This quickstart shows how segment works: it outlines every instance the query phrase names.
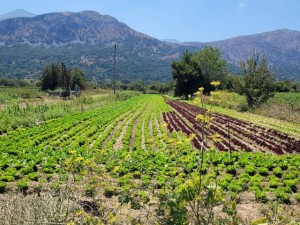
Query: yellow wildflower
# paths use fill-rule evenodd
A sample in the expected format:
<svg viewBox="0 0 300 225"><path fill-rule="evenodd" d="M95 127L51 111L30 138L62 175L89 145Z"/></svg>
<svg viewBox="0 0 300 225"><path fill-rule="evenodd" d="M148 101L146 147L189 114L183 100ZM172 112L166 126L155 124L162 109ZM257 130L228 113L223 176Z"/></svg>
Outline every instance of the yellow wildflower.
<svg viewBox="0 0 300 225"><path fill-rule="evenodd" d="M76 152L76 150L70 150L69 153L71 154L75 154Z"/></svg>
<svg viewBox="0 0 300 225"><path fill-rule="evenodd" d="M217 133L215 134L209 136L209 137L214 143L218 143L222 141L222 139L221 139L219 134Z"/></svg>
<svg viewBox="0 0 300 225"><path fill-rule="evenodd" d="M220 85L221 84L220 81L213 81L209 83L211 84L211 85L216 87Z"/></svg>
<svg viewBox="0 0 300 225"><path fill-rule="evenodd" d="M163 123L162 126L163 127L167 127L169 125L167 123Z"/></svg>
<svg viewBox="0 0 300 225"><path fill-rule="evenodd" d="M75 161L77 162L80 161L84 160L84 157L80 156L81 157L77 157Z"/></svg>
<svg viewBox="0 0 300 225"><path fill-rule="evenodd" d="M189 135L188 140L191 141L195 139L196 135L196 134L193 133Z"/></svg>

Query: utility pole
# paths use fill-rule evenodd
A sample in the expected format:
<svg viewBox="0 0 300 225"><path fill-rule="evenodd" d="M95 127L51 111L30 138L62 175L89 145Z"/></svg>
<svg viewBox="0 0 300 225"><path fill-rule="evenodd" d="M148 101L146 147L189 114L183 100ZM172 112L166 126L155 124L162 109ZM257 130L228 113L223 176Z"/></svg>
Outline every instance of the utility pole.
<svg viewBox="0 0 300 225"><path fill-rule="evenodd" d="M114 95L116 92L116 43L114 46L114 55L113 70L113 85Z"/></svg>

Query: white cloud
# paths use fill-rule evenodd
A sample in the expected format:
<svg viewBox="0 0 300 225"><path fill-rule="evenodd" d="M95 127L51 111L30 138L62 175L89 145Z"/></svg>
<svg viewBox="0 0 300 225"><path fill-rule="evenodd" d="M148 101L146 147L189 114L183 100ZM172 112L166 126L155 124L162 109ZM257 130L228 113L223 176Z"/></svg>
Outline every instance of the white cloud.
<svg viewBox="0 0 300 225"><path fill-rule="evenodd" d="M247 1L248 0L242 0L241 2L240 0L239 7L242 8L246 7Z"/></svg>

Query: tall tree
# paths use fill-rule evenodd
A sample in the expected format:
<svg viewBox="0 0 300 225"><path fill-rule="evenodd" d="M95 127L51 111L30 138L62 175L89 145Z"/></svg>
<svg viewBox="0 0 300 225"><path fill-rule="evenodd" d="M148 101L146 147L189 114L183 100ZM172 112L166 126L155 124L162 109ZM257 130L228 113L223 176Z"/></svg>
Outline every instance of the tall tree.
<svg viewBox="0 0 300 225"><path fill-rule="evenodd" d="M198 65L194 59L193 54L187 51L185 52L184 52L180 61L174 61L171 66L172 66L172 70L173 78L176 82L175 87L175 96L184 96L187 100L189 95L193 95L201 85L201 71Z"/></svg>
<svg viewBox="0 0 300 225"><path fill-rule="evenodd" d="M204 93L209 93L215 89L210 83L215 80L216 81L217 80L221 82L221 86L225 87L227 81L228 71L228 67L226 62L222 57L221 52L216 48L210 47L212 46L207 46L200 51L195 53L194 58L198 65L201 69L202 75L201 86L204 87Z"/></svg>
<svg viewBox="0 0 300 225"><path fill-rule="evenodd" d="M60 65L56 63L51 63L47 65L46 65L43 71L42 70L41 83L41 88L43 91L46 90L53 90L57 88L57 87L61 87L62 83L61 72Z"/></svg>
<svg viewBox="0 0 300 225"><path fill-rule="evenodd" d="M73 69L75 70L71 70L70 75L70 85L72 90L75 90L75 85L77 85L81 88L79 89L84 89L86 86L86 81L84 73L81 69L77 68Z"/></svg>
<svg viewBox="0 0 300 225"><path fill-rule="evenodd" d="M252 57L248 58L245 63L243 60L240 64L244 77L244 81L242 89L242 92L246 97L249 108L254 108L260 105L265 102L275 94L273 94L274 88L274 74L272 70L268 66L266 57L262 57L261 61L258 54L253 53Z"/></svg>

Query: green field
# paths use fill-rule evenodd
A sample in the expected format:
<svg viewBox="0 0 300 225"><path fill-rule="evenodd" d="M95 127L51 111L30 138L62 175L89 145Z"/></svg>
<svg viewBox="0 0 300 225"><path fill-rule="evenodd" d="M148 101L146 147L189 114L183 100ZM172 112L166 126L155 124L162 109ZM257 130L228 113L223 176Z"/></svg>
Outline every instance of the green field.
<svg viewBox="0 0 300 225"><path fill-rule="evenodd" d="M13 129L7 129L0 137L1 158L0 163L0 193L10 193L17 189L24 193L56 192L68 184L78 200L86 199L90 202L101 202L105 213L113 203L116 207L126 207L126 215L113 212L114 221L133 221L129 218L139 215L144 222L155 221L160 224L162 220L166 221L177 218L171 211L177 209L180 216L179 221L183 219L188 220L185 210L190 202L194 201L192 196L186 193L194 193L199 179L203 180L204 190L213 184L217 184L217 189L213 189L213 195L217 190L230 195L232 199L238 202L242 193L249 192L253 194L257 202L271 202L275 200L288 204L295 204L300 201L300 176L299 172L300 162L300 155L296 153L299 149L295 147L295 151L291 154L277 155L268 150L266 154L255 148L252 152L244 152L242 147L226 151L217 151L218 143L202 153L197 147L195 140L200 137L202 132L193 131L196 136L194 140L189 134L193 127L186 117L166 102L162 96L156 95L125 96L124 98L115 99L103 97L106 102L93 109L71 112L57 118L53 118L34 125L17 127ZM278 125L265 118L264 123L256 122L264 119L258 116L254 122L253 117L227 111L216 106L216 110L234 117L238 117L269 128ZM299 139L299 127L290 123L281 129L279 124L277 128L300 144ZM106 213L100 220L109 224L114 224ZM79 217L73 217L76 212L65 217L70 221L79 221ZM296 215L294 219L299 221L300 217ZM250 142L248 146L258 146ZM147 211L151 217L144 216ZM220 200L219 204L226 204ZM187 106L177 103L181 106Z"/></svg>

